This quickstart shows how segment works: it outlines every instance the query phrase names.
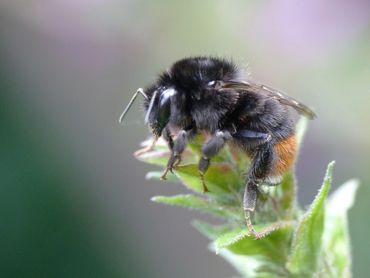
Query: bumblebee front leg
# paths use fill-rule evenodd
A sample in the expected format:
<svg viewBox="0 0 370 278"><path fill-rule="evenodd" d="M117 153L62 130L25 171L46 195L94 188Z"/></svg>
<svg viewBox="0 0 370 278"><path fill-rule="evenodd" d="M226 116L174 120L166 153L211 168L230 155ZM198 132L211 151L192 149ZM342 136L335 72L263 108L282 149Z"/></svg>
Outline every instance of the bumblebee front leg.
<svg viewBox="0 0 370 278"><path fill-rule="evenodd" d="M171 154L167 164L167 166L165 170L160 178L162 180L166 180L166 176L168 173L170 171L180 163L181 159L181 155L183 152L186 146L187 141L189 137L192 133L192 129L187 129L189 130L181 130L174 141L172 141L172 136L169 142L169 147L171 151Z"/></svg>
<svg viewBox="0 0 370 278"><path fill-rule="evenodd" d="M154 148L155 145L158 140L158 137L153 137L152 142L147 146L134 152L134 156L139 156L146 153L150 151Z"/></svg>
<svg viewBox="0 0 370 278"><path fill-rule="evenodd" d="M214 135L203 144L201 150L202 156L199 162L198 167L199 173L202 183L204 192L208 192L208 189L205 183L204 179L204 175L209 167L210 163L210 159L218 153L224 146L227 140L231 138L231 134L227 131L217 131Z"/></svg>
<svg viewBox="0 0 370 278"><path fill-rule="evenodd" d="M163 139L166 141L171 152L173 152L174 143L171 133L170 128L167 126L166 126L163 131L162 134Z"/></svg>

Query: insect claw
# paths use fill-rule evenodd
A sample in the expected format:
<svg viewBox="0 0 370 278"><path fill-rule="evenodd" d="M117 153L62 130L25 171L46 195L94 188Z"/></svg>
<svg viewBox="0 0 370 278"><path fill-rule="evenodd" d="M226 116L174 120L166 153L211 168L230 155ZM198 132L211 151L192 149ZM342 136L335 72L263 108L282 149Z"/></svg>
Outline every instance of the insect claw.
<svg viewBox="0 0 370 278"><path fill-rule="evenodd" d="M252 237L256 240L262 239L272 232L285 227L293 224L293 222L291 221L281 221L273 223L266 227L262 230L258 232L255 230L251 220L251 214L252 210L246 209L244 211L245 215L245 219L249 234Z"/></svg>
<svg viewBox="0 0 370 278"><path fill-rule="evenodd" d="M176 161L173 166L173 168L175 168L180 164L182 159L180 158L182 157L178 156Z"/></svg>
<svg viewBox="0 0 370 278"><path fill-rule="evenodd" d="M248 209L244 209L244 213L245 219L249 234L251 236L255 239L260 239L261 237L259 235L255 230L251 220L251 214L252 210Z"/></svg>
<svg viewBox="0 0 370 278"><path fill-rule="evenodd" d="M150 148L146 147L141 149L140 149L134 152L134 156L135 156L137 157L142 155L150 151Z"/></svg>
<svg viewBox="0 0 370 278"><path fill-rule="evenodd" d="M202 180L203 192L204 193L210 192L204 180Z"/></svg>
<svg viewBox="0 0 370 278"><path fill-rule="evenodd" d="M162 174L160 178L160 180L165 181L163 180L167 180L167 177L166 177L168 173L168 171L172 171L171 172L173 171L169 168L166 168Z"/></svg>
<svg viewBox="0 0 370 278"><path fill-rule="evenodd" d="M152 150L153 150L154 147L158 139L157 137L154 137L151 143L147 146L134 152L134 156L136 156L137 157L142 155Z"/></svg>
<svg viewBox="0 0 370 278"><path fill-rule="evenodd" d="M168 172L172 172L170 173L174 174L173 170L174 168L173 166L170 166L166 167L166 168L160 178L160 180L167 180L167 176Z"/></svg>
<svg viewBox="0 0 370 278"><path fill-rule="evenodd" d="M181 161L181 157L180 156L176 154L172 154L162 175L160 178L160 180L166 180L166 177L168 173L169 172L173 173L173 169L176 168Z"/></svg>
<svg viewBox="0 0 370 278"><path fill-rule="evenodd" d="M210 192L205 182L204 177L204 173L200 172L199 173L203 188L203 193L205 193Z"/></svg>

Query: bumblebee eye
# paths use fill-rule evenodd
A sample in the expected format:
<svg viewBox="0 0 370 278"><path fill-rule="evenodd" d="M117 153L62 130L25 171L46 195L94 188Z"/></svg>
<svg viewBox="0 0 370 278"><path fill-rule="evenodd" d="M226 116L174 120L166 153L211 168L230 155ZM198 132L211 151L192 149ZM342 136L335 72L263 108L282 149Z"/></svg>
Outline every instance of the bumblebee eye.
<svg viewBox="0 0 370 278"><path fill-rule="evenodd" d="M162 93L160 99L160 106L162 106L173 96L178 92L173 88L168 88L170 89L165 89Z"/></svg>
<svg viewBox="0 0 370 278"><path fill-rule="evenodd" d="M216 85L216 81L213 80L209 82L208 81L207 86L212 87L214 87Z"/></svg>
<svg viewBox="0 0 370 278"><path fill-rule="evenodd" d="M209 81L207 84L207 87L210 89L217 89L217 90L221 88L223 83L222 81L218 80L211 80L213 81Z"/></svg>

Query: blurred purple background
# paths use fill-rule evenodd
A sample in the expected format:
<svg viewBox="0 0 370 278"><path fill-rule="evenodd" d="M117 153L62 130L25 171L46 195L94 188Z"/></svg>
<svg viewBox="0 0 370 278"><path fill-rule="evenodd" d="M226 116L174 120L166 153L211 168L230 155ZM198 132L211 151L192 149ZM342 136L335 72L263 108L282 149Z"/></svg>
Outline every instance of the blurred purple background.
<svg viewBox="0 0 370 278"><path fill-rule="evenodd" d="M305 206L312 200L322 180L326 164L331 160L336 160L334 187L353 177L358 177L362 183L357 202L350 215L354 257L354 277L362 277L370 272L370 266L367 262L370 248L367 237L370 231L368 212L370 208L369 170L370 142L369 118L370 88L370 2L365 0L347 1L232 1L142 1L92 0L17 1L0 2L0 48L1 130L0 140L1 206L0 241L3 247L1 252L3 277L232 277L235 271L222 260L207 250L207 241L188 224L198 214L151 203L149 197L160 194L167 195L185 191L182 187L168 182L162 183L145 180L145 173L154 168L134 160L132 153L147 136L140 105L130 111L128 126L118 126L117 118L134 90L151 82L159 72L176 60L191 55L218 55L232 58L250 71L253 79L283 90L315 109L319 118L310 124L297 167L300 202Z"/></svg>

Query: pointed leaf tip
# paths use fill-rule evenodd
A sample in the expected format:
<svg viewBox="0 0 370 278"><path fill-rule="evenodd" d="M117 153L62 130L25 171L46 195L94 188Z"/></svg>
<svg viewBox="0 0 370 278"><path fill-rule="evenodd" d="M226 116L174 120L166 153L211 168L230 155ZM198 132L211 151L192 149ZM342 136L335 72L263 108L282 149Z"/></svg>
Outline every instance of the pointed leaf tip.
<svg viewBox="0 0 370 278"><path fill-rule="evenodd" d="M219 225L217 226L203 221L197 220L193 220L192 223L193 227L196 229L205 236L212 240L214 240L216 239L223 234L227 232L230 228L226 225Z"/></svg>
<svg viewBox="0 0 370 278"><path fill-rule="evenodd" d="M328 166L323 183L315 199L298 224L294 235L291 254L286 267L294 274L307 275L314 273L317 269L318 261L318 257L320 253L322 242L322 238L324 226L325 208L325 200L328 194L332 179L332 171L335 163L333 160Z"/></svg>
<svg viewBox="0 0 370 278"><path fill-rule="evenodd" d="M355 196L359 186L359 180L355 179L351 179L339 187L329 196L328 201L327 207L330 214L342 215L346 213L353 205L355 200Z"/></svg>
<svg viewBox="0 0 370 278"><path fill-rule="evenodd" d="M352 207L359 184L358 180L353 179L342 185L331 194L326 205L325 228L323 238L323 246L326 251L326 260L328 265L330 266L335 277L350 277L351 261L351 253L350 240L347 216L348 210Z"/></svg>
<svg viewBox="0 0 370 278"><path fill-rule="evenodd" d="M220 250L234 244L244 238L249 236L249 233L247 229L245 228L243 229L237 229L226 233L217 238L214 243L215 243L215 248L216 254L219 254Z"/></svg>
<svg viewBox="0 0 370 278"><path fill-rule="evenodd" d="M228 219L239 219L239 215L235 211L228 207L219 205L216 203L198 196L190 194L179 194L181 195L169 196L156 196L151 198L152 201L159 203L187 208L197 210L201 212L212 214L216 216Z"/></svg>
<svg viewBox="0 0 370 278"><path fill-rule="evenodd" d="M148 180L161 180L161 179L163 172L157 171L151 171L147 173L145 177ZM172 173L168 173L166 179L168 181L179 181L177 177L173 174Z"/></svg>
<svg viewBox="0 0 370 278"><path fill-rule="evenodd" d="M297 143L299 147L302 144L305 133L307 128L308 122L309 120L305 117L301 117L298 122L296 126L296 133Z"/></svg>

